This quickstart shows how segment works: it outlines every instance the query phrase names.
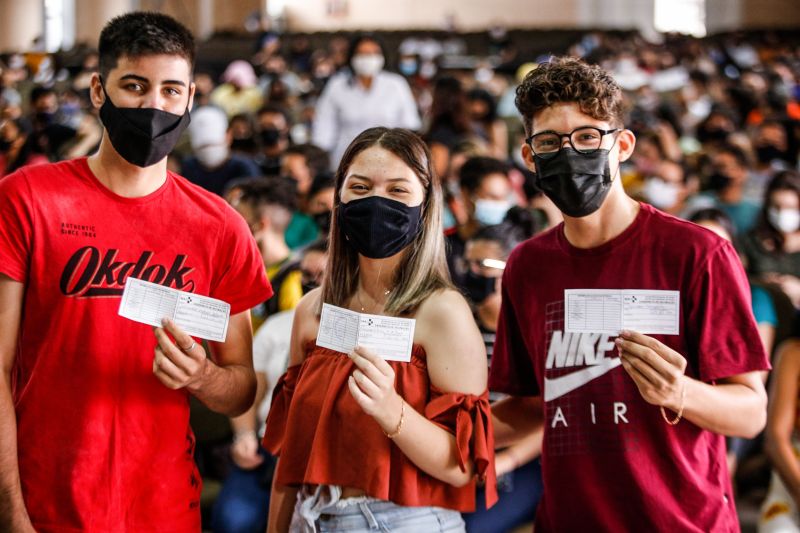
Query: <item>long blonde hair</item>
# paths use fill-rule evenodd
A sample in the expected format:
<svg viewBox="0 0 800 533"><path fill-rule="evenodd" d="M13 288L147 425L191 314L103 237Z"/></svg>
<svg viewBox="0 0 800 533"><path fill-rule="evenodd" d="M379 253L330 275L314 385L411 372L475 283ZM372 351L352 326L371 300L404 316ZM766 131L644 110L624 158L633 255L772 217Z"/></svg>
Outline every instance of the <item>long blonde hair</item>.
<svg viewBox="0 0 800 533"><path fill-rule="evenodd" d="M345 151L335 175L335 196L330 229L329 258L321 288L322 292L318 313L323 302L345 308L358 287L359 271L358 253L348 242L339 223L339 206L341 202L341 192L347 172L356 156L370 147L378 146L394 154L412 169L422 184L425 192L421 214L420 229L415 238L405 249L401 260L394 273L394 282L384 310L387 315L401 315L413 313L426 298L438 290L453 287L447 265L442 221L443 197L440 180L433 171L429 150L420 137L411 131L399 128L376 127L365 130L354 139Z"/></svg>

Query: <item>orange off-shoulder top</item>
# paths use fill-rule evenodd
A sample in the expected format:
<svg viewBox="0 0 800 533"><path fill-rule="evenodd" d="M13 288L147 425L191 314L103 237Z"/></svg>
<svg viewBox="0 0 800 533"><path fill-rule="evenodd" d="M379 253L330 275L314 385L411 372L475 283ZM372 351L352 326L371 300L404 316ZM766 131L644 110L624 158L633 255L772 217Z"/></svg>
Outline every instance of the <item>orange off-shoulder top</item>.
<svg viewBox="0 0 800 533"><path fill-rule="evenodd" d="M415 344L410 363L388 361L396 373L395 387L407 404L456 437L459 466L465 471L467 462L472 459L477 475L464 487L454 487L423 472L386 436L372 417L363 412L348 390L347 380L355 369L354 363L345 354L317 346L312 340L306 346L306 358L303 363L289 367L276 386L263 440L264 448L280 457L275 475L278 485L326 484L361 489L369 496L405 506L435 506L466 512L475 511L476 485L478 481L486 484L486 507L493 505L497 499L494 465L494 443L487 389L481 396L440 391L429 382L424 347Z"/></svg>

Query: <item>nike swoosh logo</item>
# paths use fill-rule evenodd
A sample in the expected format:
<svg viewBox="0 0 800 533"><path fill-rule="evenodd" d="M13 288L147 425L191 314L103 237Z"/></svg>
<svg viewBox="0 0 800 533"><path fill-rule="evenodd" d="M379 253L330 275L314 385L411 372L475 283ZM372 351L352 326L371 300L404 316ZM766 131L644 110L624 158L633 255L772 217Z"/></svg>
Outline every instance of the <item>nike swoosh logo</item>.
<svg viewBox="0 0 800 533"><path fill-rule="evenodd" d="M544 378L544 398L545 402L554 400L578 388L603 375L617 367L621 364L621 360L618 356L613 358L605 358L601 363L552 379Z"/></svg>

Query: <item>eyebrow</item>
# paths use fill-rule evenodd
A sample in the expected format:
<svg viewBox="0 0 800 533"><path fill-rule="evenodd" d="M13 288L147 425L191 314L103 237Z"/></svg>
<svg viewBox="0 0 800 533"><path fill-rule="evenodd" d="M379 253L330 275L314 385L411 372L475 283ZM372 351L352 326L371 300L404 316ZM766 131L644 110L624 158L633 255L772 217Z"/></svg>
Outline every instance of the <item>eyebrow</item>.
<svg viewBox="0 0 800 533"><path fill-rule="evenodd" d="M127 80L133 80L145 83L151 83L149 79L135 74L126 74L120 78L120 81ZM177 85L181 86L186 87L186 83L180 80L164 80L161 84L170 85Z"/></svg>
<svg viewBox="0 0 800 533"><path fill-rule="evenodd" d="M396 178L390 178L385 181L389 182L412 182L408 178L402 177L398 177ZM372 182L373 180L368 177L356 174L352 174L348 177L360 179Z"/></svg>

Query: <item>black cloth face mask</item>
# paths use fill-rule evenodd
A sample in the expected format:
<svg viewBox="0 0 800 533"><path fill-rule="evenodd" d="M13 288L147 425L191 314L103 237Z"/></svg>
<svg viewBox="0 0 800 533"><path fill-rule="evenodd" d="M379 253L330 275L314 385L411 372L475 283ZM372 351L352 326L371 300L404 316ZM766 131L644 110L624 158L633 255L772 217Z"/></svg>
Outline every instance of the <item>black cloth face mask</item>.
<svg viewBox="0 0 800 533"><path fill-rule="evenodd" d="M495 292L496 282L496 278L479 275L469 270L466 275L464 281L464 287L470 300L475 304L479 304L483 302L491 295Z"/></svg>
<svg viewBox="0 0 800 533"><path fill-rule="evenodd" d="M331 221L331 211L326 211L312 215L314 221L321 232L325 234L329 233Z"/></svg>
<svg viewBox="0 0 800 533"><path fill-rule="evenodd" d="M583 217L593 213L600 208L611 188L612 180L608 162L609 150L601 149L589 154L582 154L569 147L564 147L554 156L548 159L534 154L534 161L536 169L536 184L556 205L565 215L572 217Z"/></svg>
<svg viewBox="0 0 800 533"><path fill-rule="evenodd" d="M139 167L148 167L164 159L172 150L177 143L179 138L190 122L188 106L183 115L178 115L154 108L121 108L114 105L103 86L105 100L99 111L100 118L108 134L110 142L116 151L128 162Z"/></svg>
<svg viewBox="0 0 800 533"><path fill-rule="evenodd" d="M381 259L393 256L402 250L415 239L420 227L422 204L415 206L409 206L401 202L380 196L372 196L338 204L338 220L348 241L360 254L373 259Z"/></svg>

